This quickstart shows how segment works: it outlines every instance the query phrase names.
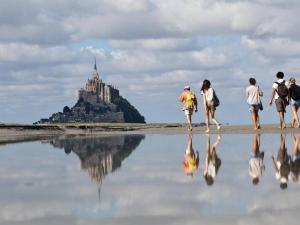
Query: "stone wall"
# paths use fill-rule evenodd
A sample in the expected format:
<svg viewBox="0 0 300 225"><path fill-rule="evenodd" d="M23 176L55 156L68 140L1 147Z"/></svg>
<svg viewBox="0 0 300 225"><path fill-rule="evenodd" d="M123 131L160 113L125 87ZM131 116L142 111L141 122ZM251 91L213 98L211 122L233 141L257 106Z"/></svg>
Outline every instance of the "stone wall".
<svg viewBox="0 0 300 225"><path fill-rule="evenodd" d="M108 104L113 102L115 98L119 97L119 90L116 89L110 85L107 85L99 80L95 79L96 80L88 80L86 86L86 88L84 89L79 90L79 98L81 98L85 101L92 103L90 104L95 104L101 102Z"/></svg>
<svg viewBox="0 0 300 225"><path fill-rule="evenodd" d="M83 89L79 90L79 98L82 98L83 100L92 104L97 104L98 100L98 98L96 94L92 94L92 92L89 92Z"/></svg>

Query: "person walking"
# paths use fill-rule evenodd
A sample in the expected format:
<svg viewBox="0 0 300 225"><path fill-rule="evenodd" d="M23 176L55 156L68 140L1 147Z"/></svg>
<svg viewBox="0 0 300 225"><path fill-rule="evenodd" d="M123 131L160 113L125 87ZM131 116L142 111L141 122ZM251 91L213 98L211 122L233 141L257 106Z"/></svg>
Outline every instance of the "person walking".
<svg viewBox="0 0 300 225"><path fill-rule="evenodd" d="M180 95L179 100L179 101L184 103L184 106L182 110L183 110L187 119L188 125L188 130L191 131L192 131L192 115L194 111L197 112L198 110L198 105L196 95L191 91L189 86L185 86L184 89L183 93Z"/></svg>
<svg viewBox="0 0 300 225"><path fill-rule="evenodd" d="M216 125L217 126L217 130L219 130L221 129L221 125L216 118L215 115L216 108L219 104L219 99L218 99L214 90L211 86L211 84L209 80L204 80L201 89L201 94L205 111L205 115L206 131L204 132L209 133L210 131L210 116L212 120Z"/></svg>
<svg viewBox="0 0 300 225"><path fill-rule="evenodd" d="M250 78L249 80L250 86L249 85L246 89L246 94L247 102L249 106L249 110L251 113L251 115L254 127L254 130L260 129L260 125L259 114L258 115L259 110L262 110L262 105L260 97L262 96L262 92L260 91L259 86L256 85L256 81L254 78Z"/></svg>
<svg viewBox="0 0 300 225"><path fill-rule="evenodd" d="M300 86L296 85L296 81L295 78L291 77L289 80L289 101L291 104L292 118L292 127L297 127L299 128L300 126L298 114L298 110L300 106Z"/></svg>
<svg viewBox="0 0 300 225"><path fill-rule="evenodd" d="M280 122L280 128L282 129L286 128L285 120L284 115L285 117L286 107L289 103L287 99L289 93L288 88L288 82L287 82L282 78L284 78L284 74L283 72L279 72L276 74L277 80L277 81L273 83L272 90L272 92L270 102L270 107L272 104L274 98L275 100L276 108L279 116Z"/></svg>

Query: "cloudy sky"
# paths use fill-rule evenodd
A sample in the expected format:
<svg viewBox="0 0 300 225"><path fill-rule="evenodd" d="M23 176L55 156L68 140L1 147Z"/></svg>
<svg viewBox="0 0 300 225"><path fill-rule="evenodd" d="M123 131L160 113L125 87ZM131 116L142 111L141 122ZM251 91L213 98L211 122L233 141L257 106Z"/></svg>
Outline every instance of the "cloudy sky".
<svg viewBox="0 0 300 225"><path fill-rule="evenodd" d="M267 107L266 103L270 95L272 82L277 71L281 70L285 72L287 77L292 76L298 77L300 70L300 40L299 21L300 3L296 0L166 0L88 0L84 1L76 0L0 0L0 122L22 122L30 123L49 116L54 112L61 111L65 105L73 106L77 99L77 90L84 86L85 82L92 72L94 57L96 57L100 74L105 82L113 84L119 88L122 95L140 110L148 122L185 122L177 98L185 84L189 84L199 94L200 83L206 78L211 80L221 101L221 105L218 110L218 116L223 123L249 123L250 119L248 109L244 97L249 75L255 76L264 92L265 109L261 118L267 123L277 122L277 116L274 108ZM203 108L195 118L195 122L203 121Z"/></svg>

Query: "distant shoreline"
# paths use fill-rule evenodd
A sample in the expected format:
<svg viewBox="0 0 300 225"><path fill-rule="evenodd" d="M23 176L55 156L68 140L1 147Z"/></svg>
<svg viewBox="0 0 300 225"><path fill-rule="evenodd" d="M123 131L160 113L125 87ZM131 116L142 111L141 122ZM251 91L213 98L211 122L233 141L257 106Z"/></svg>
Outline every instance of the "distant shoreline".
<svg viewBox="0 0 300 225"><path fill-rule="evenodd" d="M110 135L133 134L183 134L187 133L187 129L186 124L176 123L154 123L144 124L122 123L69 123L65 124L53 124L37 125L15 124L0 124L0 144L14 143L16 142L40 140L63 136L70 136L79 135L83 136L90 135ZM255 133L251 125L225 125L219 133L222 134L250 134ZM300 128L287 128L283 131L278 128L278 125L270 124L268 125L263 125L261 130L257 131L260 133L278 133L282 132L289 133L300 133ZM194 126L193 133L198 134L204 134L205 127L198 124ZM213 134L218 133L212 125L211 132Z"/></svg>

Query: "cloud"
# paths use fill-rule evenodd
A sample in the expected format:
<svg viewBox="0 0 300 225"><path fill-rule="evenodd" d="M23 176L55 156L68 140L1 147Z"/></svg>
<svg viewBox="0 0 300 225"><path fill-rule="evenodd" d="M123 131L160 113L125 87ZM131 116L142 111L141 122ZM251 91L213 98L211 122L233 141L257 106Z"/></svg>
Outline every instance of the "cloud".
<svg viewBox="0 0 300 225"><path fill-rule="evenodd" d="M295 41L287 38L273 38L271 37L263 39L259 39L251 38L247 36L243 36L242 39L242 43L246 45L248 47L257 50L261 51L265 54L270 55L275 57L284 56L299 56L300 48L300 43L299 41Z"/></svg>
<svg viewBox="0 0 300 225"><path fill-rule="evenodd" d="M23 1L16 0L8 1L2 0L0 11L0 74L1 84L0 103L4 108L0 113L1 121L20 121L33 122L58 110L65 105L72 105L76 100L76 93L79 88L83 87L93 68L94 57L96 57L100 74L104 81L119 87L122 94L144 113L148 121L157 122L165 121L172 122L182 121L181 112L175 112L177 102L173 102L184 85L188 83L197 91L204 78L210 79L220 95L224 96L221 119L235 123L235 118L230 117L230 110L240 105L244 118L248 118L248 111L241 108L245 101L240 96L244 94L244 89L250 74L257 76L258 81L274 80L274 73L279 70L296 75L300 69L297 65L299 60L299 43L300 32L294 27L299 27L298 15L300 10L300 2L293 0L284 1L257 0L253 1L193 0L186 1L176 0L133 0L111 1L107 0L67 1L51 0L37 1L33 0ZM28 115L28 108L35 105L35 115ZM158 108L171 115L166 116L159 111L153 112L153 108ZM269 88L270 84L261 82L261 88ZM275 119L275 113L266 119ZM21 118L17 112L28 116ZM248 120L241 119L238 123Z"/></svg>

